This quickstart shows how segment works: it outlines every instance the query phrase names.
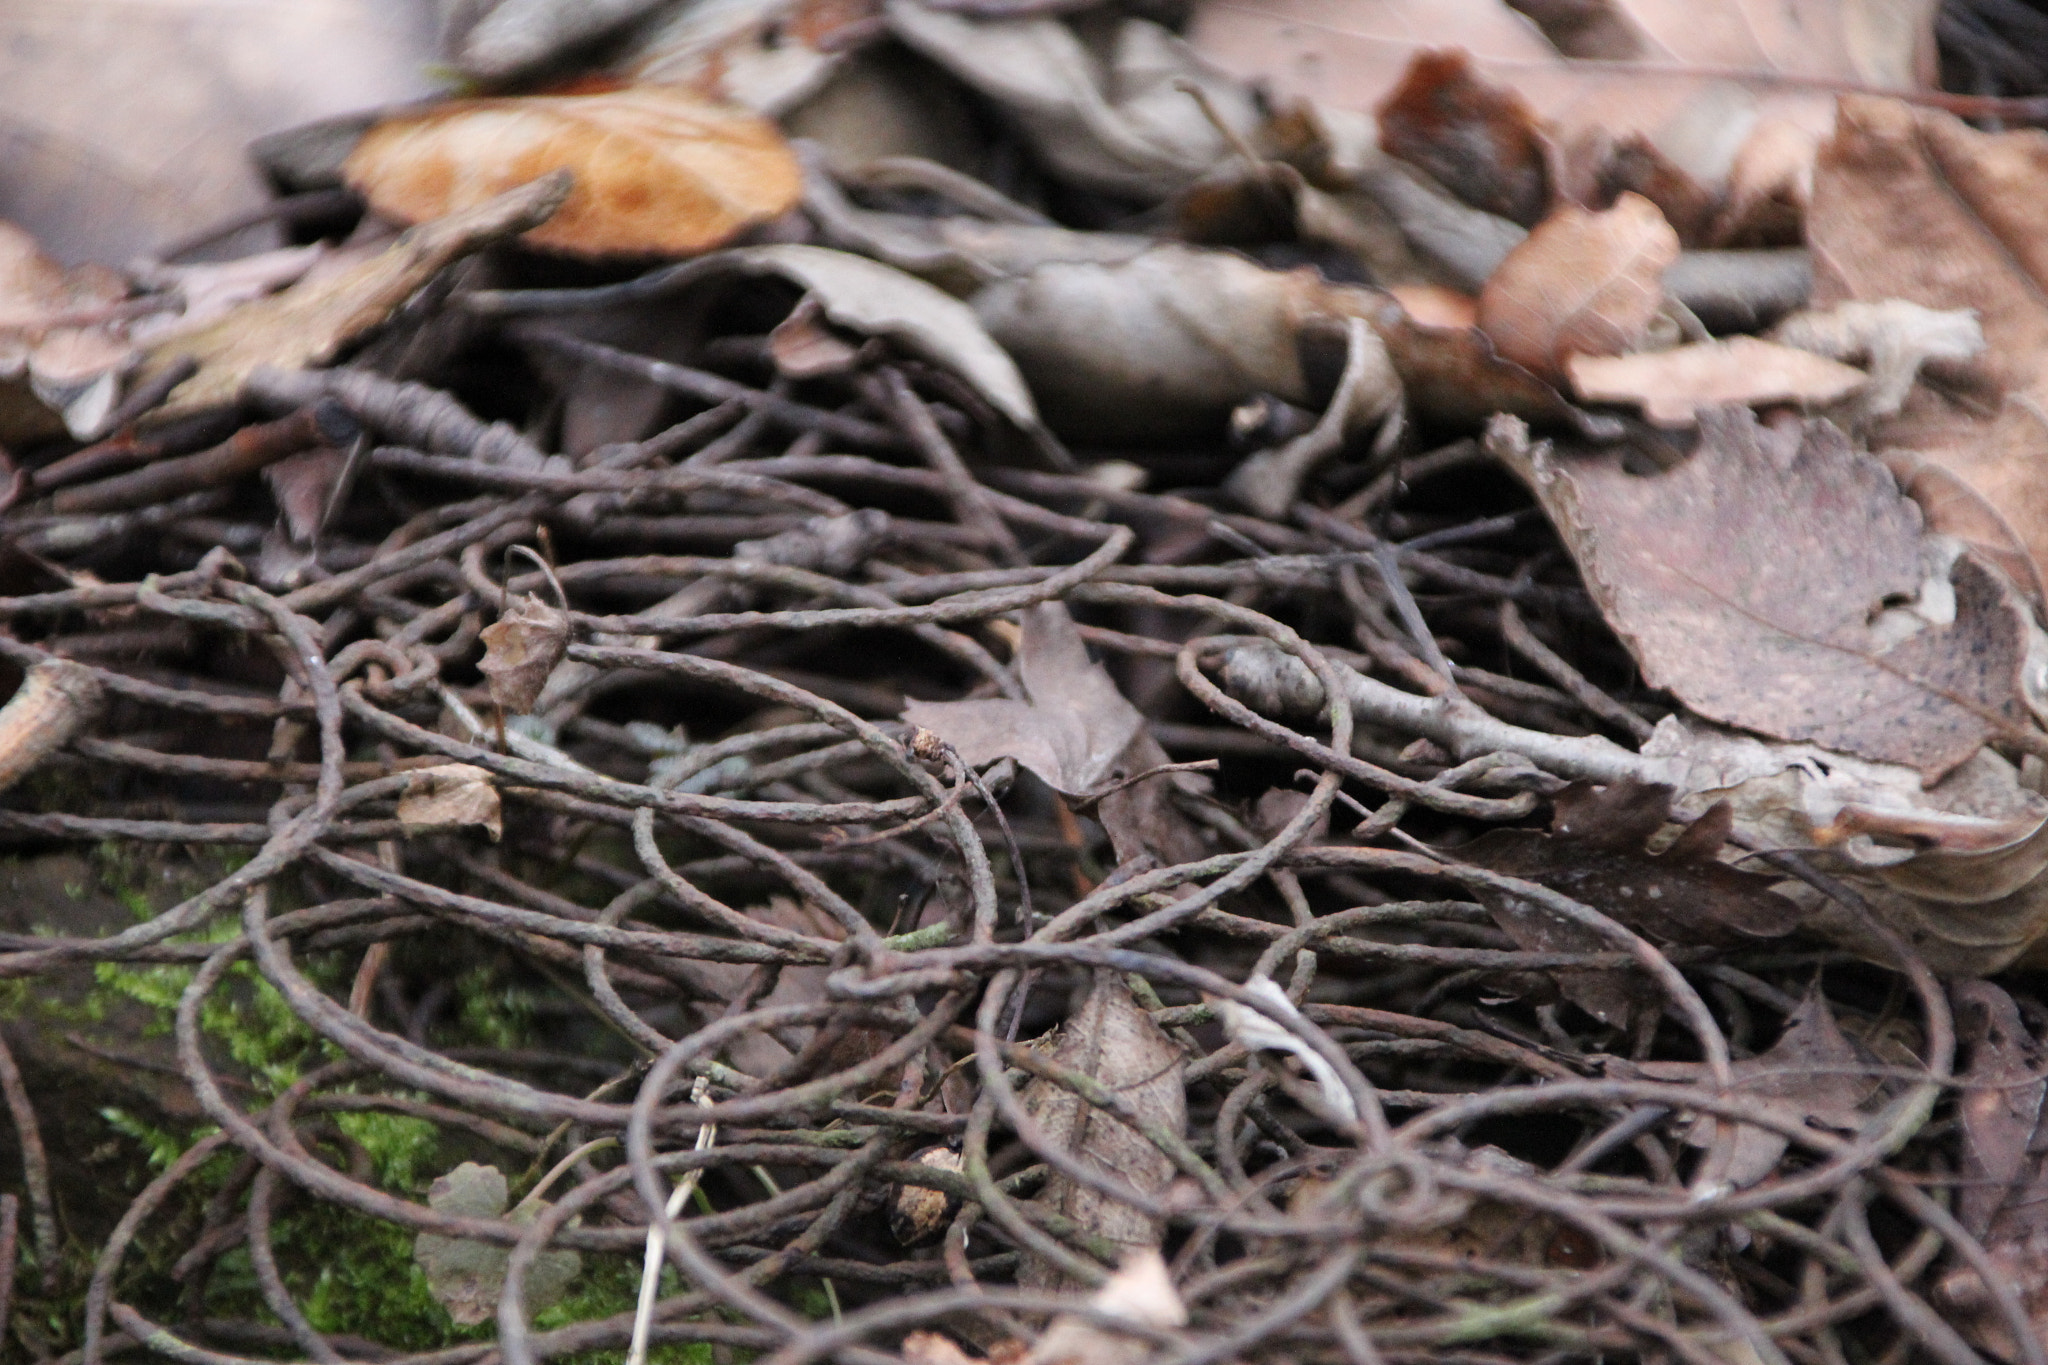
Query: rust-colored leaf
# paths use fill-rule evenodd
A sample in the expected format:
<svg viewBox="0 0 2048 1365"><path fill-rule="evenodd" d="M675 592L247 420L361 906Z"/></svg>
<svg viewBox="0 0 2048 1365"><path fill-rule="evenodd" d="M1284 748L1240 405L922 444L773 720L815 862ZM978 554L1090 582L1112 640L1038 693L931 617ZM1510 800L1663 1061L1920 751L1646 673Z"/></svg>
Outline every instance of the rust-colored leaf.
<svg viewBox="0 0 2048 1365"><path fill-rule="evenodd" d="M1542 138L1528 104L1515 92L1482 80L1473 70L1469 55L1461 49L1417 52L1402 80L1377 111L1382 149L1423 169L1467 203L1530 227L1548 209L1551 189Z"/></svg>
<svg viewBox="0 0 2048 1365"><path fill-rule="evenodd" d="M1654 204L1638 195L1624 193L1610 210L1594 213L1566 204L1545 220L1499 265L1479 296L1479 324L1504 357L1553 382L1562 379L1567 359L1574 354L1615 355L1639 348L1663 301L1662 274L1678 255L1678 238Z"/></svg>
<svg viewBox="0 0 2048 1365"><path fill-rule="evenodd" d="M2024 608L2010 586L1972 557L1953 558L1923 532L1920 515L1878 460L1855 451L1840 430L1823 420L1773 431L1739 408L1704 411L1698 451L1677 469L1648 478L1625 473L1619 456L1575 457L1519 442L1507 418L1495 423L1488 445L1529 483L1578 563L1586 584L1652 685L1667 688L1701 716L1766 734L1919 769L1931 781L1966 760L2001 726L2025 723L2020 682L2027 640Z"/></svg>
<svg viewBox="0 0 2048 1365"><path fill-rule="evenodd" d="M585 256L694 254L721 245L743 229L790 210L801 195L801 171L793 153L769 121L662 86L637 86L605 93L456 101L384 120L368 133L346 162L345 175L381 213L413 223L476 205L511 187L564 168L575 174L575 187L553 220L527 238L533 245Z"/></svg>

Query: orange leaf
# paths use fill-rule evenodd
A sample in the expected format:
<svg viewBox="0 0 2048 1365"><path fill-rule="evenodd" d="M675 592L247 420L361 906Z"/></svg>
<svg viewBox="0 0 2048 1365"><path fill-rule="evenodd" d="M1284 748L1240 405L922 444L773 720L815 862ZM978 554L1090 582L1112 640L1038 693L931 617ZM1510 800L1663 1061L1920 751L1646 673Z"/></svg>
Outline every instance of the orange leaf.
<svg viewBox="0 0 2048 1365"><path fill-rule="evenodd" d="M382 121L366 135L345 164L346 178L383 214L413 223L472 206L558 168L573 171L576 186L557 216L525 239L537 246L585 256L693 254L719 246L747 227L790 210L801 195L801 171L793 154L771 122L664 87L638 86L612 92L455 101Z"/></svg>
<svg viewBox="0 0 2048 1365"><path fill-rule="evenodd" d="M1551 381L1561 379L1565 361L1571 354L1614 355L1638 348L1662 302L1662 272L1678 257L1678 238L1654 204L1636 194L1623 194L1611 209L1594 214L1567 204L1544 221L1506 258L1487 281L1479 298L1478 323L1493 341L1500 355Z"/></svg>

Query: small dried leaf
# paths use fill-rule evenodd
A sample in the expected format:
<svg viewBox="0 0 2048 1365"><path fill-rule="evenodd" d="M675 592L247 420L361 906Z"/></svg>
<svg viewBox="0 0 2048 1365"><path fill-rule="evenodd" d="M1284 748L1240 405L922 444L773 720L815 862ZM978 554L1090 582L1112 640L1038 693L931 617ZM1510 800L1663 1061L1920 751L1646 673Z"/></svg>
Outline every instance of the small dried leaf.
<svg viewBox="0 0 2048 1365"><path fill-rule="evenodd" d="M789 211L801 196L801 167L774 125L754 115L708 103L675 88L649 85L596 94L455 101L387 119L368 132L346 163L345 176L381 212L405 222L418 222L475 207L496 195L554 171L573 171L575 185L556 217L528 238L533 245L586 256L694 254L721 245L745 228Z"/></svg>
<svg viewBox="0 0 2048 1365"><path fill-rule="evenodd" d="M429 1290L457 1324L471 1326L490 1320L495 1314L510 1256L510 1247L422 1232L415 1240L414 1257L426 1277ZM509 1190L504 1174L494 1167L466 1161L431 1184L428 1205L438 1213L475 1218L497 1218L505 1213ZM540 1311L561 1300L582 1266L575 1251L542 1251L525 1277L527 1311ZM548 1207L544 1202L523 1203L512 1215L514 1222L530 1222Z"/></svg>
<svg viewBox="0 0 2048 1365"><path fill-rule="evenodd" d="M1678 258L1678 238L1654 204L1639 195L1623 194L1611 209L1596 214L1567 204L1537 226L1488 279L1479 298L1479 324L1504 357L1553 382L1564 378L1564 366L1571 355L1618 355L1640 347L1663 302L1662 274Z"/></svg>
<svg viewBox="0 0 2048 1365"><path fill-rule="evenodd" d="M1958 1189L1957 1217L1972 1234L1982 1238L2008 1203L2023 1200L2028 1192L2016 1185L2027 1172L2030 1145L2039 1123L2048 1082L2041 1077L2041 1054L2011 997L1994 983L1977 979L1952 986L1958 1037L1967 1047L1968 1064L1956 1105L1964 1134L1961 1183Z"/></svg>
<svg viewBox="0 0 2048 1365"><path fill-rule="evenodd" d="M815 302L808 300L771 331L768 340L769 351L779 372L793 379L805 379L846 372L855 365L860 348L835 334L819 320L819 310Z"/></svg>
<svg viewBox="0 0 2048 1365"><path fill-rule="evenodd" d="M1135 1323L1160 1328L1185 1326L1189 1314L1173 1285L1167 1266L1157 1250L1149 1247L1129 1253L1121 1267L1089 1298L1089 1306ZM1055 1319L1025 1359L1024 1365L1137 1365L1150 1355L1150 1348L1142 1339L1126 1336L1069 1314Z"/></svg>
<svg viewBox="0 0 2048 1365"><path fill-rule="evenodd" d="M568 615L530 595L520 595L509 604L496 622L480 633L487 650L478 668L486 677L494 701L506 715L525 715L533 710L552 672L566 654L570 631Z"/></svg>
<svg viewBox="0 0 2048 1365"><path fill-rule="evenodd" d="M945 1192L927 1187L906 1184L897 1186L888 1214L891 1233L902 1246L912 1247L942 1233L954 1210L956 1201ZM947 1147L937 1146L922 1150L911 1158L913 1162L956 1173L962 1169L960 1155Z"/></svg>
<svg viewBox="0 0 2048 1365"><path fill-rule="evenodd" d="M1862 388L1869 380L1864 371L1808 351L1743 335L1661 351L1609 356L1572 355L1565 366L1577 397L1590 402L1634 404L1654 424L1669 427L1691 426L1700 408L1731 404L1792 403L1807 407L1829 406Z"/></svg>
<svg viewBox="0 0 2048 1365"><path fill-rule="evenodd" d="M397 817L409 834L472 825L484 827L494 842L502 836L501 800L488 771L467 764L447 764L417 771L409 780L397 807Z"/></svg>
<svg viewBox="0 0 2048 1365"><path fill-rule="evenodd" d="M318 446L267 466L264 473L292 541L301 545L310 543L316 534L346 462L345 453L328 446Z"/></svg>
<svg viewBox="0 0 2048 1365"><path fill-rule="evenodd" d="M1530 485L1577 562L1603 614L1635 656L1649 685L1668 688L1699 715L1782 739L1801 740L1864 758L1916 767L1931 781L1968 759L2001 724L2027 723L2020 679L2029 639L2024 607L2004 579L1922 531L1919 514L1879 462L1856 451L1838 429L1821 420L1781 432L1760 427L1746 409L1703 411L1699 448L1680 468L1648 478L1630 475L1615 456L1563 457L1518 438L1504 420L1489 431L1488 446Z"/></svg>
<svg viewBox="0 0 2048 1365"><path fill-rule="evenodd" d="M1057 1063L1094 1078L1155 1124L1178 1134L1185 1130L1186 1114L1182 1051L1135 1001L1127 984L1114 973L1100 972L1079 1011L1066 1022L1052 1056ZM1150 1139L1056 1083L1040 1079L1026 1086L1022 1099L1048 1140L1083 1162L1154 1195L1173 1181L1175 1165ZM1094 1235L1141 1251L1157 1248L1165 1228L1150 1215L1056 1172L1048 1176L1040 1201ZM1028 1287L1056 1289L1069 1283L1061 1270L1028 1253L1018 1279Z"/></svg>

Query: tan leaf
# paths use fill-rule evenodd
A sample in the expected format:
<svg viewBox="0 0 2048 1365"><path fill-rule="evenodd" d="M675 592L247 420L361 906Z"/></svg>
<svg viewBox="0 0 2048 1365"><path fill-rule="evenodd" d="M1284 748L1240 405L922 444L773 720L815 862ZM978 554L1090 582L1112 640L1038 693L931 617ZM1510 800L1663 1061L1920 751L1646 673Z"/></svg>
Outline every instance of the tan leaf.
<svg viewBox="0 0 2048 1365"><path fill-rule="evenodd" d="M1053 1053L1054 1060L1101 1083L1148 1120L1176 1134L1186 1129L1182 1051L1136 1003L1126 982L1112 972L1100 972L1080 1009L1066 1022ZM1161 1191L1174 1179L1175 1165L1150 1139L1056 1083L1039 1078L1026 1087L1022 1099L1047 1139L1089 1166L1152 1195ZM1157 1249L1165 1228L1149 1214L1055 1171L1048 1178L1039 1200L1094 1235L1139 1251ZM1032 1288L1058 1288L1069 1284L1063 1271L1027 1253L1018 1281Z"/></svg>
<svg viewBox="0 0 2048 1365"><path fill-rule="evenodd" d="M2000 726L2025 723L2020 677L2028 642L2025 610L2003 578L1923 534L1920 516L1879 462L1854 450L1839 430L1822 420L1781 431L1760 428L1746 409L1702 411L1700 447L1680 468L1648 478L1625 473L1617 454L1571 458L1518 440L1510 418L1489 430L1489 447L1530 485L1580 567L1588 588L1652 685L1669 689L1697 714L1766 734L1919 769L1931 781L1968 759Z"/></svg>
<svg viewBox="0 0 2048 1365"><path fill-rule="evenodd" d="M1634 404L1656 425L1675 427L1691 426L1699 409L1733 403L1752 405L1792 403L1808 407L1827 406L1864 387L1869 377L1861 370L1804 350L1741 335L1662 351L1613 356L1574 355L1565 362L1574 392L1582 401Z"/></svg>
<svg viewBox="0 0 2048 1365"><path fill-rule="evenodd" d="M324 278L308 278L278 294L256 299L201 327L159 336L145 357L138 384L187 356L199 361L200 371L177 387L153 416L165 418L237 400L248 374L262 366L292 369L314 368L332 361L347 344L380 324L446 266L492 242L528 230L547 220L570 190L567 176L550 176L403 233L392 245L369 259Z"/></svg>
<svg viewBox="0 0 2048 1365"><path fill-rule="evenodd" d="M487 770L464 764L448 764L417 771L409 780L397 807L397 817L408 834L471 825L483 826L494 842L502 836L501 800Z"/></svg>
<svg viewBox="0 0 2048 1365"><path fill-rule="evenodd" d="M1950 115L1884 99L1844 98L1836 133L1819 158L1808 228L1815 259L1814 306L1899 299L1934 310L1974 309L1987 344L1981 357L1940 386L1919 385L1906 393L1902 410L1872 431L1872 448L1906 448L1950 471L1997 509L2024 543L2038 573L2048 565L2048 301L2048 240L2039 230L2039 205L2048 199L2048 135L2036 130L1980 134Z"/></svg>
<svg viewBox="0 0 2048 1365"><path fill-rule="evenodd" d="M487 651L478 667L485 675L494 701L506 715L525 715L533 710L554 668L563 660L569 641L569 621L566 613L530 595L520 595L509 604L494 623L480 632Z"/></svg>
<svg viewBox="0 0 2048 1365"><path fill-rule="evenodd" d="M584 256L694 254L720 245L748 226L776 217L798 203L802 175L794 155L771 122L664 87L637 86L600 94L456 101L385 120L367 134L346 162L345 176L380 212L411 223L471 208L515 186L561 169L573 172L576 185L553 220L528 237L531 244Z"/></svg>
<svg viewBox="0 0 2048 1365"><path fill-rule="evenodd" d="M1131 1253L1120 1267L1088 1299L1090 1307L1144 1327L1165 1328L1185 1326L1189 1315L1172 1282L1168 1268L1157 1250L1149 1247ZM1138 1365L1152 1354L1145 1340L1118 1332L1072 1314L1055 1318L1027 1355L1022 1365Z"/></svg>
<svg viewBox="0 0 2048 1365"><path fill-rule="evenodd" d="M1662 273L1678 257L1678 238L1654 204L1638 195L1624 193L1610 210L1596 213L1565 204L1544 221L1498 267L1479 294L1479 326L1492 339L1501 356L1553 382L1563 378L1565 362L1572 354L1615 355L1639 348L1663 301Z"/></svg>
<svg viewBox="0 0 2048 1365"><path fill-rule="evenodd" d="M891 1233L902 1246L910 1247L929 1240L943 1231L954 1210L955 1200L943 1191L911 1184L896 1186L888 1214ZM935 1146L919 1152L910 1158L912 1162L951 1172L961 1171L961 1159L958 1153L945 1146Z"/></svg>

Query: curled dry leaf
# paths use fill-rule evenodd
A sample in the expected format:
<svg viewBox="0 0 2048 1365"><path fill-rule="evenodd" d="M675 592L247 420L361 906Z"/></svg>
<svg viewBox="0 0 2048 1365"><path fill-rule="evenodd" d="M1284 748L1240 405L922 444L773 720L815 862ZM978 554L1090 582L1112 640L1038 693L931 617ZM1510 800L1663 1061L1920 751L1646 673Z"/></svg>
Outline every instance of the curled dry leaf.
<svg viewBox="0 0 2048 1365"><path fill-rule="evenodd" d="M616 68L632 82L682 86L709 98L737 105L763 115L778 116L791 111L826 84L844 64L852 48L879 28L880 0L715 0L674 6L667 17L650 27Z"/></svg>
<svg viewBox="0 0 2048 1365"><path fill-rule="evenodd" d="M248 377L261 366L287 370L314 368L332 362L344 347L380 324L445 267L491 243L546 223L570 191L569 177L557 173L511 189L480 204L408 230L377 255L323 277L309 277L275 295L255 299L200 327L166 333L153 342L137 380L141 384L189 356L201 365L197 373L177 386L154 416L167 418L237 400Z"/></svg>
<svg viewBox="0 0 2048 1365"><path fill-rule="evenodd" d="M456 101L385 119L365 135L345 164L346 177L380 213L413 223L471 209L512 188L554 172L571 171L575 184L557 215L528 238L532 245L585 256L694 254L719 246L746 228L794 208L801 195L801 172L795 156L773 125L752 114L713 104L669 87L637 86L599 94Z"/></svg>
<svg viewBox="0 0 2048 1365"><path fill-rule="evenodd" d="M1772 340L1829 358L1866 364L1872 381L1859 406L1871 418L1897 415L1922 368L1932 361L1958 366L1982 354L1986 340L1974 312L1968 309L1936 310L1896 298L1872 303L1844 302L1830 308L1801 311L1784 319L1771 331Z"/></svg>
<svg viewBox="0 0 2048 1365"><path fill-rule="evenodd" d="M1315 1080L1324 1102L1334 1114L1355 1122L1358 1116L1356 1102L1333 1065L1296 1034L1260 1011L1226 998L1213 1003L1230 1039L1251 1051L1274 1050L1286 1052L1300 1060ZM1283 1017L1305 1028L1312 1028L1277 983L1262 974L1246 981L1244 986Z"/></svg>
<svg viewBox="0 0 2048 1365"><path fill-rule="evenodd" d="M1051 1056L1057 1063L1092 1078L1119 1096L1138 1116L1175 1134L1185 1131L1186 1117L1182 1051L1135 1001L1128 985L1115 972L1099 971L1079 1010L1065 1023ZM1026 1087L1021 1099L1048 1141L1087 1165L1148 1194L1157 1194L1173 1180L1175 1165L1148 1137L1053 1081L1037 1078ZM1140 1251L1157 1249L1165 1228L1151 1215L1054 1170L1038 1200L1097 1237ZM1018 1280L1029 1288L1056 1289L1070 1285L1062 1270L1027 1253Z"/></svg>
<svg viewBox="0 0 2048 1365"><path fill-rule="evenodd" d="M2021 678L2031 638L2025 610L2003 578L1923 531L1919 514L1879 462L1854 450L1840 430L1821 420L1779 430L1761 427L1744 408L1702 412L1700 447L1679 469L1651 477L1629 475L1617 456L1573 457L1519 439L1509 418L1489 429L1488 446L1530 485L1580 567L1588 588L1652 686L1667 688L1702 716L1769 735L1917 768L1932 781L1963 762L2002 728L2026 723Z"/></svg>
<svg viewBox="0 0 2048 1365"><path fill-rule="evenodd" d="M1106 1314L1148 1327L1169 1328L1187 1324L1188 1312L1174 1287L1168 1267L1156 1248L1146 1248L1130 1253L1121 1266L1088 1300L1090 1306ZM1056 1318L1027 1354L1022 1365L1138 1365L1152 1354L1146 1342L1070 1314Z"/></svg>
<svg viewBox="0 0 2048 1365"><path fill-rule="evenodd" d="M1729 404L1795 404L1808 408L1832 405L1864 387L1869 378L1864 371L1803 349L1744 335L1663 350L1624 355L1573 355L1565 363L1574 394L1586 402L1634 404L1654 424L1669 427L1691 426L1699 409Z"/></svg>
<svg viewBox="0 0 2048 1365"><path fill-rule="evenodd" d="M421 1232L414 1241L414 1258L424 1274L429 1290L457 1324L471 1326L491 1320L496 1311L512 1249L506 1246ZM505 1215L509 1194L506 1177L495 1167L466 1161L431 1184L427 1204L437 1212L453 1216L493 1218ZM559 1302L581 1269L580 1255L573 1250L542 1251L529 1266L525 1278L525 1306L530 1314ZM529 1198L509 1215L514 1222L529 1223L549 1206Z"/></svg>
<svg viewBox="0 0 2048 1365"><path fill-rule="evenodd" d="M1478 321L1503 357L1553 382L1563 379L1567 360L1574 355L1619 355L1640 347L1663 303L1662 275L1678 257L1678 238L1654 204L1639 195L1624 194L1606 211L1596 213L1565 204L1538 225L1490 276L1479 296Z"/></svg>
<svg viewBox="0 0 2048 1365"><path fill-rule="evenodd" d="M1934 311L1973 310L1982 329L1984 353L1966 367L1950 364L1943 384L1912 386L1897 413L1872 431L1872 448L1904 448L1951 471L2001 513L2026 546L2038 573L2048 567L2048 379L2048 241L2039 230L2037 207L2048 194L2048 134L2033 130L1985 135L1944 113L1875 98L1844 98L1836 130L1817 163L1808 232L1815 254L1815 307L1900 300Z"/></svg>
<svg viewBox="0 0 2048 1365"><path fill-rule="evenodd" d="M1115 29L1105 60L1094 55L1070 26L1050 18L975 20L917 0L888 0L885 10L893 35L988 98L1007 113L1047 165L1064 179L1097 191L1156 202L1192 181L1230 154L1230 143L1185 86L1197 87L1224 123L1239 135L1248 135L1258 124L1257 106L1248 88L1215 72L1170 31L1144 20L1128 19Z"/></svg>
<svg viewBox="0 0 2048 1365"><path fill-rule="evenodd" d="M570 631L568 614L529 595L516 596L493 624L480 633L487 650L478 667L485 674L493 700L506 715L525 715L534 709L551 675L566 653Z"/></svg>
<svg viewBox="0 0 2048 1365"><path fill-rule="evenodd" d="M501 800L488 771L468 764L446 764L419 770L409 778L397 807L397 817L408 835L473 825L485 828L494 842L503 836Z"/></svg>

